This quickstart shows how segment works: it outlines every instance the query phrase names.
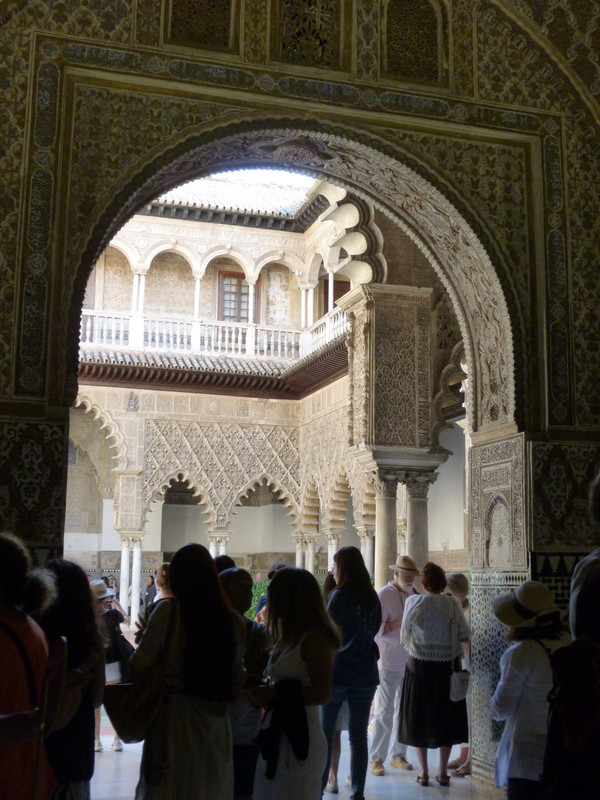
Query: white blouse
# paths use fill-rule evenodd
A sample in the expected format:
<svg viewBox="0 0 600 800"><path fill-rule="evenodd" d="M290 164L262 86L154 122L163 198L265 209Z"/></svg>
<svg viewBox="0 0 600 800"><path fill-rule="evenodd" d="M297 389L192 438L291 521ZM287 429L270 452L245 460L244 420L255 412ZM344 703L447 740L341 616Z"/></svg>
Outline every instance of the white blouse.
<svg viewBox="0 0 600 800"><path fill-rule="evenodd" d="M465 653L461 643L470 639L470 630L458 599L452 596L443 594L421 594L409 596L406 600L401 631L402 642L412 658L429 661L451 661Z"/></svg>

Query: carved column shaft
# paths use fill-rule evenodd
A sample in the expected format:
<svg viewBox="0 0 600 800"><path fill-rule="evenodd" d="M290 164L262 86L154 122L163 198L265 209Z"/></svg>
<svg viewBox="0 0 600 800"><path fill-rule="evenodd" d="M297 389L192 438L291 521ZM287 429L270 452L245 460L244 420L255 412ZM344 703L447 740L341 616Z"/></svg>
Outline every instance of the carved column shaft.
<svg viewBox="0 0 600 800"><path fill-rule="evenodd" d="M127 534L120 534L122 546L121 555L121 567L119 589L119 600L120 604L127 614L129 602L130 570L130 539Z"/></svg>

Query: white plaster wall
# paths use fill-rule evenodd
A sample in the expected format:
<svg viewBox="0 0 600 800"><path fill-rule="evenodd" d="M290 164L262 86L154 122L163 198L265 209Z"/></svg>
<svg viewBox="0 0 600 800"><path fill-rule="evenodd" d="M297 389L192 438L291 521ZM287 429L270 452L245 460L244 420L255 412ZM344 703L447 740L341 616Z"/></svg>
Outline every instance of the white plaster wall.
<svg viewBox="0 0 600 800"><path fill-rule="evenodd" d="M143 550L150 552L157 552L162 550L161 544L162 522L162 518L164 503L162 500L153 503L148 515L145 527L145 534L143 544Z"/></svg>
<svg viewBox="0 0 600 800"><path fill-rule="evenodd" d="M454 423L451 429L443 432L440 437L440 445L453 453L439 469L437 481L429 488L428 500L429 549L433 551L445 550L443 543L448 543L448 550L464 549L464 496L465 474L465 442L463 430Z"/></svg>
<svg viewBox="0 0 600 800"><path fill-rule="evenodd" d="M187 543L199 543L205 546L209 545L205 534L205 514L202 506L188 505L180 505L162 504L161 545L157 549L163 552L174 552ZM153 549L148 545L148 550Z"/></svg>
<svg viewBox="0 0 600 800"><path fill-rule="evenodd" d="M295 552L295 544L292 538L292 532L291 519L286 508L280 504L273 504L257 507L237 507L236 512L232 517L231 536L228 546L228 553L233 554L272 552Z"/></svg>
<svg viewBox="0 0 600 800"><path fill-rule="evenodd" d="M63 552L64 558L77 560L77 555L82 554L95 553L101 549L101 534L69 532L65 532L63 546Z"/></svg>
<svg viewBox="0 0 600 800"><path fill-rule="evenodd" d="M103 499L102 520L101 551L120 551L122 547L120 538L113 525L114 515L114 499Z"/></svg>

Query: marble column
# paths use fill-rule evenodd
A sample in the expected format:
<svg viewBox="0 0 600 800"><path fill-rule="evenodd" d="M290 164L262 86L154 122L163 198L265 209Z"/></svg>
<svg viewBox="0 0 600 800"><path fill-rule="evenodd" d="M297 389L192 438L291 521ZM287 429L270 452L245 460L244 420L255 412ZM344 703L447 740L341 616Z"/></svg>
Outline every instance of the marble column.
<svg viewBox="0 0 600 800"><path fill-rule="evenodd" d="M303 540L302 536L294 536L295 548L295 566L298 568L303 568L304 564L303 544Z"/></svg>
<svg viewBox="0 0 600 800"><path fill-rule="evenodd" d="M308 297L307 322L307 326L310 327L314 324L314 308L315 290L315 286L309 286Z"/></svg>
<svg viewBox="0 0 600 800"><path fill-rule="evenodd" d="M327 567L329 572L333 569L334 557L335 553L340 549L340 534L336 531L324 531L327 541L328 552Z"/></svg>
<svg viewBox="0 0 600 800"><path fill-rule="evenodd" d="M376 511L374 568L375 586L377 590L387 584L390 576L389 565L395 563L397 555L396 511L397 477L385 474L377 477L375 481L376 492L375 503Z"/></svg>
<svg viewBox="0 0 600 800"><path fill-rule="evenodd" d="M313 574L314 574L315 570L315 542L314 538L310 537L305 539L305 569Z"/></svg>
<svg viewBox="0 0 600 800"><path fill-rule="evenodd" d="M131 540L129 536L120 534L122 547L121 552L121 566L119 586L119 602L126 614L128 613L130 577L130 552Z"/></svg>
<svg viewBox="0 0 600 800"><path fill-rule="evenodd" d="M372 576L374 573L375 537L375 529L370 526L357 527L357 531L360 541L360 549L367 569Z"/></svg>
<svg viewBox="0 0 600 800"><path fill-rule="evenodd" d="M303 331L306 327L307 310L306 306L307 302L307 290L305 287L301 287L301 328Z"/></svg>
<svg viewBox="0 0 600 800"><path fill-rule="evenodd" d="M132 548L132 576L131 587L132 587L131 596L130 628L135 628L135 622L138 620L140 607L141 570L142 536L133 537Z"/></svg>
<svg viewBox="0 0 600 800"><path fill-rule="evenodd" d="M437 478L437 473L407 473L405 481L407 493L407 514L406 519L407 531L406 535L407 545L407 554L412 557L420 569L427 562L429 554L428 527L428 505L427 498L429 487Z"/></svg>
<svg viewBox="0 0 600 800"><path fill-rule="evenodd" d="M328 307L327 311L330 312L334 309L334 272L330 271L328 274Z"/></svg>

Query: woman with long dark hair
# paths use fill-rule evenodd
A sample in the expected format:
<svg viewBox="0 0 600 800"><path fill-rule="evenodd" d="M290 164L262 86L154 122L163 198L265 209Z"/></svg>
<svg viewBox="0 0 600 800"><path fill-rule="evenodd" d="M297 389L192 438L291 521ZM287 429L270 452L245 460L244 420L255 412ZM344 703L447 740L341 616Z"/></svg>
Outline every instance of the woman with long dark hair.
<svg viewBox="0 0 600 800"><path fill-rule="evenodd" d="M232 747L226 703L234 698L239 667L234 612L230 609L217 576L213 560L206 548L198 544L188 544L176 552L170 565L169 576L173 598L159 603L151 615L130 664L133 679L164 658L167 690L158 714L144 743L139 782L136 791L136 800L198 800L231 800L233 793Z"/></svg>
<svg viewBox="0 0 600 800"><path fill-rule="evenodd" d="M333 654L339 645L338 634L325 609L319 586L314 576L304 569L285 568L277 571L268 587L267 612L267 626L273 646L265 673L271 684L254 689L251 694L258 704L268 709L260 736L262 757L257 762L253 800L320 800L322 793L321 781L326 759L327 744L320 724L318 707L330 698Z"/></svg>
<svg viewBox="0 0 600 800"><path fill-rule="evenodd" d="M45 741L47 754L56 779L59 785L52 796L52 800L90 800L90 782L94 769L94 709L101 705L105 680L104 667L104 645L99 629L95 603L86 574L77 564L63 559L55 559L48 564L48 569L54 575L58 594L55 601L40 618L39 622L50 645L60 636L66 637L68 648L68 670L88 669L90 662L94 662L91 671L92 679L83 689L78 710L65 727L49 735Z"/></svg>
<svg viewBox="0 0 600 800"><path fill-rule="evenodd" d="M322 708L322 724L328 745L327 762L322 781L322 789L327 784L333 742L338 714L343 703L347 700L349 715L348 727L351 753L350 763L351 773L351 800L364 800L364 788L368 763L368 751L367 732L370 709L379 680L377 663L378 653L374 638L381 624L381 606L360 552L356 547L348 546L340 549L334 556L334 576L337 588L331 594L327 610L341 631L342 645L333 662L333 683L331 700Z"/></svg>

